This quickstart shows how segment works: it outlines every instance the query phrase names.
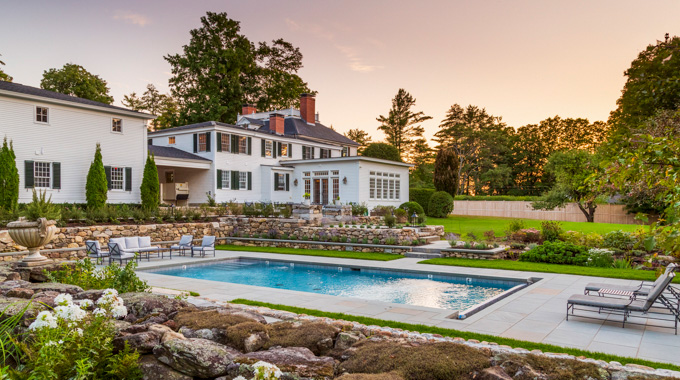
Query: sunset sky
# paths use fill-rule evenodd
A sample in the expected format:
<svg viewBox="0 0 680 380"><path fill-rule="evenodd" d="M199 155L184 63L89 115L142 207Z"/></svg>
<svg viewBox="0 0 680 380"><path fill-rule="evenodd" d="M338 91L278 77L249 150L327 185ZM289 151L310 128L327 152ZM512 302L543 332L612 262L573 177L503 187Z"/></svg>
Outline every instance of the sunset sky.
<svg viewBox="0 0 680 380"><path fill-rule="evenodd" d="M38 87L44 70L73 62L106 80L118 106L124 94L143 91L147 83L153 83L165 93L171 69L162 56L179 52L189 40L189 30L200 26L200 18L207 11L224 12L241 23L242 31L252 42L269 41L281 37L299 47L304 55L301 77L318 93L316 105L322 122L342 132L357 127L381 140L375 117L388 112L391 99L401 86L417 98L417 108L434 118L424 124L429 138L453 103L478 105L515 128L556 115L606 121L625 81L623 74L639 51L666 34L677 35L680 2L674 1L459 1L279 1L10 1L2 0L0 22L0 53L6 65L3 69L19 83Z"/></svg>

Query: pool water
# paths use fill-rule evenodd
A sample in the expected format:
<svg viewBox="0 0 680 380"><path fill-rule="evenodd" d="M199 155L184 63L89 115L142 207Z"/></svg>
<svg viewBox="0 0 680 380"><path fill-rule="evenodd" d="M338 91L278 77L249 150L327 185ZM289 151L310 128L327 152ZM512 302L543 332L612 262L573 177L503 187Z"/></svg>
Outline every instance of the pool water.
<svg viewBox="0 0 680 380"><path fill-rule="evenodd" d="M472 277L463 277L370 269L247 259L238 259L206 264L177 267L156 270L152 273L198 279L308 292L377 301L421 306L459 311L465 310L525 282L502 280L491 280Z"/></svg>

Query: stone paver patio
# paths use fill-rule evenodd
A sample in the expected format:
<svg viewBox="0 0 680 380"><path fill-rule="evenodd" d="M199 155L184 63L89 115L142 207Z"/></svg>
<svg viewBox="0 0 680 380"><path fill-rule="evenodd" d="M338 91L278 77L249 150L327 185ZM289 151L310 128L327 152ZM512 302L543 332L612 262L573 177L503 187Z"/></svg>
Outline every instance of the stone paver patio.
<svg viewBox="0 0 680 380"><path fill-rule="evenodd" d="M139 277L148 281L151 286L198 292L203 297L224 301L240 298L349 314L403 322L423 324L558 345L676 364L680 364L680 335L674 335L674 330L648 326L626 325L625 329L621 327L621 316L612 316L606 321L578 318L565 319L566 301L571 294L582 294L585 284L589 282L603 282L623 285L638 284L638 281L622 280L570 275L428 265L418 263L421 259L407 258L386 262L362 260L233 251L217 251L216 257L205 258L174 256L172 260L141 261ZM493 304L464 320L453 320L447 318L453 311L425 307L379 302L320 294L178 277L150 273L143 271L162 267L202 263L236 257L274 259L296 262L310 262L404 270L525 279L531 277L538 277L542 280Z"/></svg>

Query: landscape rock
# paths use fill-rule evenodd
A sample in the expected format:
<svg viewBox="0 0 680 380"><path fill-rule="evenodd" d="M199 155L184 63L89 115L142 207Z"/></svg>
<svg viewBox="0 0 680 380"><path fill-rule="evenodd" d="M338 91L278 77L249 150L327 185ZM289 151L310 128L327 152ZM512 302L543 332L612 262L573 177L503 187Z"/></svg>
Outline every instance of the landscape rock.
<svg viewBox="0 0 680 380"><path fill-rule="evenodd" d="M240 363L249 364L253 364L258 361L264 361L276 365L284 372L290 372L302 377L320 378L327 377L332 377L334 373L335 360L329 357L316 357L313 352L307 348L301 347L273 347L266 351L251 352L237 357L235 361Z"/></svg>
<svg viewBox="0 0 680 380"><path fill-rule="evenodd" d="M337 336L335 344L335 348L344 350L350 348L354 344L358 342L362 338L358 334L351 332L340 332Z"/></svg>
<svg viewBox="0 0 680 380"><path fill-rule="evenodd" d="M233 358L240 353L236 350L212 341L204 339L192 338L194 339L177 339L169 340L157 346L153 349L153 353L159 361L187 375L204 378L209 378L221 376L226 374L228 366L233 363Z"/></svg>
<svg viewBox="0 0 680 380"><path fill-rule="evenodd" d="M139 292L135 293L126 293L119 295L123 300L125 305L128 309L129 313L133 314L138 318L142 318L155 313L167 315L175 311L189 306L189 304L185 301L160 295L144 292Z"/></svg>
<svg viewBox="0 0 680 380"><path fill-rule="evenodd" d="M152 355L144 355L139 361L139 366L143 374L143 378L146 380L192 380L194 377L179 372L160 362Z"/></svg>
<svg viewBox="0 0 680 380"><path fill-rule="evenodd" d="M86 290L77 294L73 296L73 299L77 300L81 300L88 299L94 302L98 300L102 295L104 290L100 289L92 289L90 290Z"/></svg>
<svg viewBox="0 0 680 380"><path fill-rule="evenodd" d="M50 282L43 282L41 283L32 283L27 287L33 290L37 293L43 292L52 291L62 294L66 294L75 295L84 291L81 287L75 285L65 284Z"/></svg>
<svg viewBox="0 0 680 380"><path fill-rule="evenodd" d="M122 351L127 343L131 349L138 351L143 354L152 352L155 346L159 345L161 340L162 334L154 331L147 331L134 334L125 334L117 337L113 339L114 352Z"/></svg>
<svg viewBox="0 0 680 380"><path fill-rule="evenodd" d="M32 289L22 288L18 287L20 288L15 288L8 290L5 294L5 296L10 297L20 298L27 299L31 299L35 293Z"/></svg>
<svg viewBox="0 0 680 380"><path fill-rule="evenodd" d="M483 370L476 379L479 380L513 380L502 368L498 366L493 366L495 367L490 367Z"/></svg>

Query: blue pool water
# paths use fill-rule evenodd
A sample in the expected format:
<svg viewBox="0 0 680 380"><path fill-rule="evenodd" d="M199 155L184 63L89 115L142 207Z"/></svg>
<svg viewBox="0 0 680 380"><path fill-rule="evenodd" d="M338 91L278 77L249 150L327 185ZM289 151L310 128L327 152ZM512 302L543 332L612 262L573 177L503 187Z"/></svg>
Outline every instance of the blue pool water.
<svg viewBox="0 0 680 380"><path fill-rule="evenodd" d="M405 304L461 311L478 304L522 283L517 281L495 280L414 273L373 269L344 267L246 259L239 259L199 265L194 265L155 270L150 273L265 287L284 289L395 303Z"/></svg>

